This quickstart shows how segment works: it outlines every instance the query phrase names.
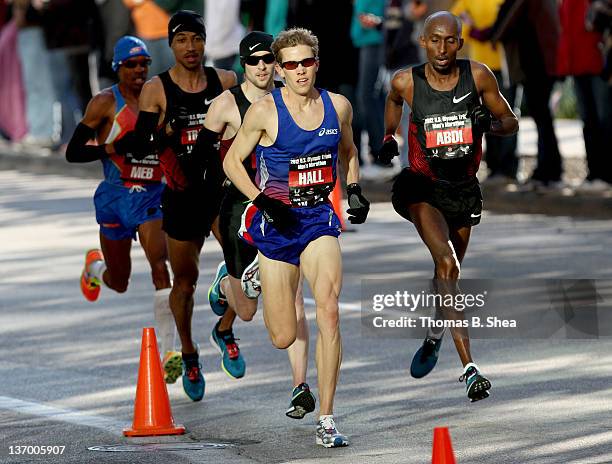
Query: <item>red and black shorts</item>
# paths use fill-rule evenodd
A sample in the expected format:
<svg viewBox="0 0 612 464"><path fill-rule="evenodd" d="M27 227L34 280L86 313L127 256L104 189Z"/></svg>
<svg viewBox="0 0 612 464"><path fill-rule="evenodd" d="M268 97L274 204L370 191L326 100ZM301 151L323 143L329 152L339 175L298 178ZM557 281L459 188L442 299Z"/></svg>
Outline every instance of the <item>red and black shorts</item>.
<svg viewBox="0 0 612 464"><path fill-rule="evenodd" d="M406 219L412 222L409 210L410 205L423 202L430 204L441 212L445 218L449 226L455 228L479 225L481 217L483 202L479 182L475 177L463 182L447 182L435 180L406 168L397 176L392 189L392 203L396 212Z"/></svg>

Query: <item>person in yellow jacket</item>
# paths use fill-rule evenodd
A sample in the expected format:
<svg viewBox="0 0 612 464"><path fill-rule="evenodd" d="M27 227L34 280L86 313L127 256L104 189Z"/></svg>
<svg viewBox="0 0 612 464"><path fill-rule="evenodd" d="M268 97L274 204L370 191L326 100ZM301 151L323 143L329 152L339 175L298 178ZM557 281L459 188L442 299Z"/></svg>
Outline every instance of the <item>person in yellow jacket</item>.
<svg viewBox="0 0 612 464"><path fill-rule="evenodd" d="M130 11L132 20L136 30L136 35L144 41L151 56L152 60L149 70L149 76L157 75L173 66L175 62L173 53L168 46L168 31L167 29L170 15L153 0L123 0L123 2Z"/></svg>
<svg viewBox="0 0 612 464"><path fill-rule="evenodd" d="M489 39L489 32L496 20L500 6L504 0L457 0L453 5L450 10L454 15L459 16L467 27L464 30L464 37L466 44L469 44L469 58L487 65L493 72L498 82L502 94L513 108L520 105L516 104L516 86L510 84L509 80L503 78L504 56L501 44L493 44ZM490 181L510 182L515 180L518 166L518 159L516 155L517 139L516 135L509 137L500 137L486 134L486 151L485 155L488 169L488 174Z"/></svg>

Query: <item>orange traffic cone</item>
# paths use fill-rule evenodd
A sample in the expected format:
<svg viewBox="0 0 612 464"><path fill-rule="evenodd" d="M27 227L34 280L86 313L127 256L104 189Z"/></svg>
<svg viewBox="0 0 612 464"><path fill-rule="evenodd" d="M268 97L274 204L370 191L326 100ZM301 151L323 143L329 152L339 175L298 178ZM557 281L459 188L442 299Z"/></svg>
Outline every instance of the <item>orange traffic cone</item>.
<svg viewBox="0 0 612 464"><path fill-rule="evenodd" d="M449 431L447 427L434 427L433 449L432 464L456 464L456 462L453 451Z"/></svg>
<svg viewBox="0 0 612 464"><path fill-rule="evenodd" d="M140 362L132 428L125 428L123 432L125 436L179 435L185 433L185 427L181 425L175 425L171 409L159 355L154 328L143 328Z"/></svg>
<svg viewBox="0 0 612 464"><path fill-rule="evenodd" d="M340 221L342 230L346 230L345 223L343 218L342 203L342 190L341 185L339 179L337 179L335 186L332 192L329 196L331 202L334 210Z"/></svg>

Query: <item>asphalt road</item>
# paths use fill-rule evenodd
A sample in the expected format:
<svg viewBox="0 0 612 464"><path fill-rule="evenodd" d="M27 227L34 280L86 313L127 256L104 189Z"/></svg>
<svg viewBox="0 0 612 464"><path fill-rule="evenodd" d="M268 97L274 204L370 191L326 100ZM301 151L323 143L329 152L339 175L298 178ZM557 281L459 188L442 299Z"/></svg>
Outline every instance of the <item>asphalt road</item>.
<svg viewBox="0 0 612 464"><path fill-rule="evenodd" d="M0 462L115 463L333 462L338 463L430 463L433 427L449 426L458 463L543 463L612 463L612 348L610 340L472 340L474 357L493 384L491 398L474 404L467 402L463 386L456 381L462 371L451 343L444 342L438 367L427 377L418 381L409 377L409 362L420 340L367 338L361 334L359 303L361 279L395 277L427 279L432 273L430 258L411 225L398 217L387 203L374 204L368 223L342 236L345 272L342 299L342 326L344 357L336 400L338 427L352 439L351 447L328 451L314 445L314 416L296 422L283 416L292 388L286 354L271 347L260 314L250 323L237 323L235 330L248 365L246 378L232 381L219 368L219 357L206 340L215 320L204 296L222 252L214 241L205 243L194 320L195 337L200 341L207 386L204 402L192 404L178 383L168 387L175 420L188 428L182 437L125 439L121 429L131 423L142 327L153 325L152 288L141 248L136 243L133 249L133 274L128 292L121 296L104 289L98 302L91 304L82 299L78 284L84 252L98 243L91 197L97 183L93 180L0 170L0 428ZM529 215L498 215L485 212L481 226L476 227L463 269L463 278L594 278L612 279L612 221ZM27 446L65 446L62 455L14 454ZM141 445L131 452L90 451L89 447ZM312 335L316 331L312 305L307 306ZM310 366L309 382L316 391L315 368Z"/></svg>

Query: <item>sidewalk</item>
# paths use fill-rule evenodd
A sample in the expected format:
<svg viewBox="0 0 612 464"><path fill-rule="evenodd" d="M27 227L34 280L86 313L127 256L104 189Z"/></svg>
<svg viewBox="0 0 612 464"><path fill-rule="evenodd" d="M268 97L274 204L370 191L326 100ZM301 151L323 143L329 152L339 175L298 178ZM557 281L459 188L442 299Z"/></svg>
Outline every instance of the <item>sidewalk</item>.
<svg viewBox="0 0 612 464"><path fill-rule="evenodd" d="M514 213L541 214L608 219L612 218L612 188L606 191L580 194L571 188L541 192L519 192L516 186L490 185L484 180L482 185L485 209L501 213ZM68 164L61 154L42 150L33 151L13 146L5 142L0 142L0 169L6 170L10 169L41 173L60 174L81 177L102 178L101 163ZM556 120L555 127L564 164L564 181L571 186L578 185L586 175L585 156L581 120ZM526 179L533 168L537 151L537 131L531 118L522 118L520 122L519 141L519 179ZM392 179L374 181L370 180L362 180L363 191L371 201L378 202L390 201ZM479 173L484 175L484 166Z"/></svg>

